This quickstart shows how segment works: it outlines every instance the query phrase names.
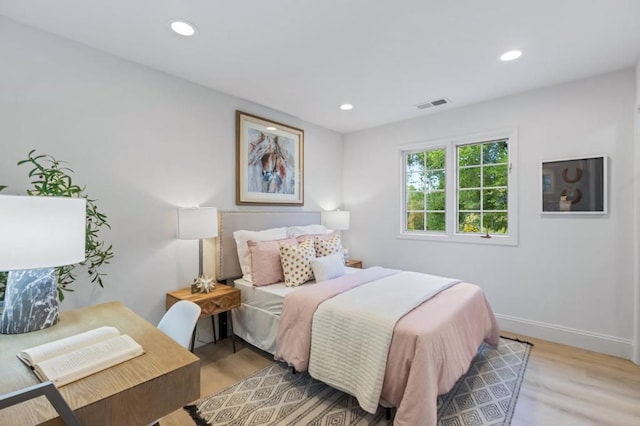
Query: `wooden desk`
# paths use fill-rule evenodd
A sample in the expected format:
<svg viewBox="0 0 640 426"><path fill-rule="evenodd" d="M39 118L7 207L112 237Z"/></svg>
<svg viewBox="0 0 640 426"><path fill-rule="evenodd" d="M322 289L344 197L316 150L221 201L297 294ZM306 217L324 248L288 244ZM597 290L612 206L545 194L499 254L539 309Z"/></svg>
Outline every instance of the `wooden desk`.
<svg viewBox="0 0 640 426"><path fill-rule="evenodd" d="M27 348L106 325L117 327L124 334L128 334L144 348L146 354L59 388L60 392L83 425L143 425L151 423L188 403L200 397L200 362L198 358L119 302L111 302L62 313L58 324L49 328L29 333L13 335L0 335L0 394L20 389L40 382L31 370L16 357L16 353ZM63 424L56 412L43 396L33 400L0 411L0 425Z"/></svg>

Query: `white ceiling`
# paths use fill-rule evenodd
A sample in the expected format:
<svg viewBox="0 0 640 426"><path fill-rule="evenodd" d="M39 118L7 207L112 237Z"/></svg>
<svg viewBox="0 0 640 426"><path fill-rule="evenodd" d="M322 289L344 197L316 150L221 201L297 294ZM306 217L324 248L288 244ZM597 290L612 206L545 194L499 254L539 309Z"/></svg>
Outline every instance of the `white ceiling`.
<svg viewBox="0 0 640 426"><path fill-rule="evenodd" d="M634 66L640 57L640 0L212 0L0 0L0 15L211 88L276 109L306 121L344 133L432 113L540 87ZM179 37L168 29L169 20L184 19L198 26L198 36L190 38ZM522 59L504 64L497 59L502 52L515 48L524 50ZM446 96L451 105L419 111L415 105ZM345 101L356 105L352 111L342 111L337 107Z"/></svg>

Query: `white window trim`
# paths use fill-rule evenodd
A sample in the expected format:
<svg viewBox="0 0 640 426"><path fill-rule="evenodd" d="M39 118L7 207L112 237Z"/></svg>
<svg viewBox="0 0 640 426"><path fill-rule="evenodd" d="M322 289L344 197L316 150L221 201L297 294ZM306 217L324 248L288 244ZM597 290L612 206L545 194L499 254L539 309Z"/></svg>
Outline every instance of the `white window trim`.
<svg viewBox="0 0 640 426"><path fill-rule="evenodd" d="M400 218L398 238L403 239L465 243L489 245L507 245L514 246L518 245L518 175L517 171L518 147L518 139L517 128L508 128L458 137L444 138L399 146L399 153L400 169L402 173L400 196ZM461 234L457 232L456 223L457 207L456 203L457 173L457 160L456 149L458 145L478 143L486 141L509 138L509 174L508 213L509 235L505 236L493 234L489 239L476 234ZM446 211L446 232L405 232L406 218L406 165L404 154L411 151L429 150L439 148L446 148L446 189L445 193Z"/></svg>

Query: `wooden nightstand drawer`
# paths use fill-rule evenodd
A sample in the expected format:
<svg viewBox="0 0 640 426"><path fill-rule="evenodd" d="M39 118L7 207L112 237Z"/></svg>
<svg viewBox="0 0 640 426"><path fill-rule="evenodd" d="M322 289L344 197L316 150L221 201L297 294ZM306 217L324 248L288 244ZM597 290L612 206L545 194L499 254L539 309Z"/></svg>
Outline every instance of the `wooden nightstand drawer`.
<svg viewBox="0 0 640 426"><path fill-rule="evenodd" d="M214 289L208 293L191 293L189 288L185 288L167 293L166 304L167 309L180 300L189 300L199 305L202 310L202 316L206 316L227 311L240 306L240 290L234 287L228 286L217 282Z"/></svg>
<svg viewBox="0 0 640 426"><path fill-rule="evenodd" d="M222 314L240 306L241 304L241 291L237 288L226 285L220 283L216 283L214 289L208 293L191 293L191 288L185 288L167 293L166 298L166 309L168 309L174 304L181 300L188 300L200 306L201 310L200 318L211 317L213 331L214 343L217 342L214 317L218 314ZM235 352L235 340L233 330L233 325L231 315L227 316L231 330L231 336L234 354ZM223 335L221 329L221 336L226 336L226 330ZM192 348L193 346L193 336L192 338Z"/></svg>
<svg viewBox="0 0 640 426"><path fill-rule="evenodd" d="M217 314L240 306L240 291L239 291L229 293L202 301L200 304L202 310L201 317Z"/></svg>
<svg viewBox="0 0 640 426"><path fill-rule="evenodd" d="M361 260L350 259L346 261L345 266L354 268L358 268L362 269L363 268L363 264Z"/></svg>

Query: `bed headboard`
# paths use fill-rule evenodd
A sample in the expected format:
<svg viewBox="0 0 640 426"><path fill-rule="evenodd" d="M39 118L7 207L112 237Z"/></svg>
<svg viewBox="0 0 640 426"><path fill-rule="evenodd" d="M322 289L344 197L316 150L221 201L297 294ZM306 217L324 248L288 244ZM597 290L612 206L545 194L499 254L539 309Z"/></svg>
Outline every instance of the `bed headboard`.
<svg viewBox="0 0 640 426"><path fill-rule="evenodd" d="M320 223L320 212L305 211L295 212L273 211L219 211L219 231L216 250L217 254L216 276L217 280L223 280L237 278L242 276L237 254L237 248L232 233L237 230L250 230L254 231L285 226L296 226Z"/></svg>

